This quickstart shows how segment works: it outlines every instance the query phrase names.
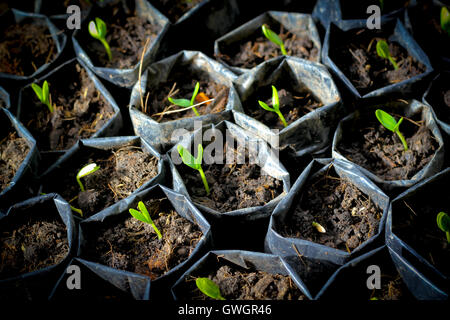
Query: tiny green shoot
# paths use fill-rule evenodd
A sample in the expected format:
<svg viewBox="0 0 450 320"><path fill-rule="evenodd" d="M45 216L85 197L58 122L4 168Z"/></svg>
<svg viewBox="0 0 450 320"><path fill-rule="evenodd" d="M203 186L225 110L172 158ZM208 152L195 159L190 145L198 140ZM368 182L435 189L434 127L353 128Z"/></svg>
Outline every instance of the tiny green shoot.
<svg viewBox="0 0 450 320"><path fill-rule="evenodd" d="M326 229L323 226L316 222L312 222L312 226L317 229L318 232L322 233L326 233Z"/></svg>
<svg viewBox="0 0 450 320"><path fill-rule="evenodd" d="M99 169L101 168L94 163L92 163L83 167L78 173L76 177L76 179L79 185L82 192L86 191L81 181L81 178L85 177L93 173Z"/></svg>
<svg viewBox="0 0 450 320"><path fill-rule="evenodd" d="M450 13L447 7L443 6L441 9L440 18L440 23L442 30L444 30L450 37Z"/></svg>
<svg viewBox="0 0 450 320"><path fill-rule="evenodd" d="M46 105L51 113L55 110L54 109L50 100L49 87L48 82L45 80L42 86L43 87L41 87L35 83L32 83L31 86L39 100L41 101L41 103Z"/></svg>
<svg viewBox="0 0 450 320"><path fill-rule="evenodd" d="M225 298L223 298L221 294L220 289L217 284L208 278L200 278L200 277L196 279L196 285L201 292L207 296L216 300L225 300Z"/></svg>
<svg viewBox="0 0 450 320"><path fill-rule="evenodd" d="M179 153L184 164L194 169L199 171L201 177L206 191L208 196L210 193L210 189L205 175L203 170L201 166L202 162L203 152L203 148L201 144L200 145L199 143L198 148L197 158L195 158L190 154L188 150L185 149L182 145L178 145L177 149Z"/></svg>
<svg viewBox="0 0 450 320"><path fill-rule="evenodd" d="M396 71L399 68L393 57L391 56L387 42L384 40L378 40L376 46L376 51L378 55L379 56L384 59L388 59L390 61Z"/></svg>
<svg viewBox="0 0 450 320"><path fill-rule="evenodd" d="M76 212L77 213L82 217L83 217L83 213L81 209L76 208L69 204L70 207L72 211ZM39 193L42 195L46 195L46 193L41 193L43 192Z"/></svg>
<svg viewBox="0 0 450 320"><path fill-rule="evenodd" d="M283 55L287 55L287 51L286 50L283 42L279 36L274 32L273 32L267 24L263 24L261 28L264 35L267 39L276 45L279 46Z"/></svg>
<svg viewBox="0 0 450 320"><path fill-rule="evenodd" d="M437 225L439 228L441 230L446 233L446 237L449 244L450 242L450 217L447 213L443 212L440 212L437 216Z"/></svg>
<svg viewBox="0 0 450 320"><path fill-rule="evenodd" d="M406 141L399 129L399 127L403 120L402 116L398 122L391 116L391 115L380 109L375 110L375 114L380 123L387 129L391 131L396 133L400 139L404 147L405 152L406 151L408 150L408 146Z"/></svg>
<svg viewBox="0 0 450 320"><path fill-rule="evenodd" d="M287 123L284 117L280 111L279 109L280 107L279 99L277 90L272 84L272 108L262 101L258 100L259 105L264 109L268 111L274 112L278 115L284 126L285 127L287 127Z"/></svg>
<svg viewBox="0 0 450 320"><path fill-rule="evenodd" d="M194 89L193 96L192 94L191 100L185 99L173 99L170 97L167 99L173 104L185 108L190 107L194 105L195 99L198 93L200 86L199 82L197 82ZM194 106L192 109L196 115L196 116L200 116L200 115Z"/></svg>
<svg viewBox="0 0 450 320"><path fill-rule="evenodd" d="M88 26L88 30L91 36L101 42L105 48L109 61L113 60L112 59L112 57L111 50L109 44L106 39L107 30L106 23L101 19L97 17L96 16L95 21L90 21L89 25Z"/></svg>
<svg viewBox="0 0 450 320"><path fill-rule="evenodd" d="M149 213L145 205L142 201L138 201L138 210L131 208L129 210L130 214L136 219L152 226L152 227L156 233L159 240L163 238L161 233L151 218Z"/></svg>

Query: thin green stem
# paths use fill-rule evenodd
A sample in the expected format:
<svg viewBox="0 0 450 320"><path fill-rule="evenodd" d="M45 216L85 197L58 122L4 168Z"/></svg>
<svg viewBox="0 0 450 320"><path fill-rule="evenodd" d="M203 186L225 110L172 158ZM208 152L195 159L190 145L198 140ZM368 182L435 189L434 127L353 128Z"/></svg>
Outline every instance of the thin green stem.
<svg viewBox="0 0 450 320"><path fill-rule="evenodd" d="M446 237L449 244L450 242L450 233L448 230L446 233Z"/></svg>
<svg viewBox="0 0 450 320"><path fill-rule="evenodd" d="M208 183L206 177L202 168L200 167L198 170L200 173L202 180L204 184L205 189L207 193L208 196L210 193L210 191Z"/></svg>
<svg viewBox="0 0 450 320"><path fill-rule="evenodd" d="M282 122L284 126L285 127L287 127L288 126L286 121L284 117L280 111L275 112L277 113Z"/></svg>
<svg viewBox="0 0 450 320"><path fill-rule="evenodd" d="M287 52L283 43L282 45L281 43L280 47L283 55L287 55Z"/></svg>
<svg viewBox="0 0 450 320"><path fill-rule="evenodd" d="M70 206L71 210L77 213L82 217L83 217L83 213L81 209L76 208L71 205Z"/></svg>
<svg viewBox="0 0 450 320"><path fill-rule="evenodd" d="M77 180L77 181L79 185L82 192L86 191L85 190L85 189L82 183L78 177Z"/></svg>
<svg viewBox="0 0 450 320"><path fill-rule="evenodd" d="M112 56L109 44L108 43L106 40L107 39L101 38L100 40L101 42L104 46L108 56L109 61L113 60L112 59Z"/></svg>
<svg viewBox="0 0 450 320"><path fill-rule="evenodd" d="M200 115L196 109L195 107L193 108L192 109L196 115L196 116L200 116Z"/></svg>
<svg viewBox="0 0 450 320"><path fill-rule="evenodd" d="M408 146L406 141L404 137L398 129L396 132L402 143L404 147L405 152L406 151L408 150Z"/></svg>
<svg viewBox="0 0 450 320"><path fill-rule="evenodd" d="M396 71L398 68L399 68L397 63L395 61L390 55L388 59L389 59L389 60L393 66Z"/></svg>

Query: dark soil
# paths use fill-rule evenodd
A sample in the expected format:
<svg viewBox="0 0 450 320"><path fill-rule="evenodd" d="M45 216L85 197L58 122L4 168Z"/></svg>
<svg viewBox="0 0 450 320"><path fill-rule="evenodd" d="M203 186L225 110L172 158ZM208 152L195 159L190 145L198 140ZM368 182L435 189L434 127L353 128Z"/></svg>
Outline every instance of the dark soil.
<svg viewBox="0 0 450 320"><path fill-rule="evenodd" d="M448 200L448 180L441 179L418 192L403 200L398 202L393 208L393 233L409 245L425 259L433 265L447 277L450 275L450 258L450 246L446 239L446 235L438 227L436 221L437 214L443 211L450 215L450 206Z"/></svg>
<svg viewBox="0 0 450 320"><path fill-rule="evenodd" d="M53 219L49 217L45 218L41 216L31 215L27 221L13 227L3 225L0 230L0 240L1 257L0 270L1 278L6 278L34 271L57 264L65 258L69 250L66 227L62 222Z"/></svg>
<svg viewBox="0 0 450 320"><path fill-rule="evenodd" d="M185 118L195 117L196 115L192 109L175 113L163 114L160 113L178 110L183 110L184 108L171 104L167 97L174 99L191 99L196 83L199 82L200 88L195 100L194 104L200 103L207 100L214 99L215 100L196 107L196 109L200 115L207 115L224 111L228 100L229 88L221 84L215 82L204 75L195 75L191 78L186 76L186 70L182 73L174 72L169 81L162 83L156 88L147 88L147 93L145 98L147 107L143 109L144 113L148 113L156 122L165 122Z"/></svg>
<svg viewBox="0 0 450 320"><path fill-rule="evenodd" d="M75 207L82 210L84 217L88 217L113 204L122 199L126 198L145 183L149 181L157 175L158 171L157 167L158 163L158 159L151 155L142 151L139 147L129 146L113 151L115 152L108 151L101 155L90 154L86 159L82 159L84 162L71 165L69 173L62 176L60 175L43 188L46 192L57 191ZM86 191L82 192L76 180L76 175L81 168L90 163L95 163L102 168L81 179Z"/></svg>
<svg viewBox="0 0 450 320"><path fill-rule="evenodd" d="M284 117L288 125L310 112L324 105L316 99L310 92L306 91L299 93L289 90L277 88L280 105L280 110ZM254 97L247 100L246 109L251 117L263 123L272 129L277 129L282 130L284 126L278 115L276 113L267 111L260 107L258 100L261 100L271 107L272 107L272 88L268 86L258 90Z"/></svg>
<svg viewBox="0 0 450 320"><path fill-rule="evenodd" d="M226 300L308 300L296 286L289 276L277 274L271 274L261 271L252 271L238 266L231 263L226 264L214 269L207 274L200 276L207 277L213 281L219 286L221 294ZM197 287L195 283L196 278L192 277L186 280L187 290L187 294L190 294L189 299L196 300L213 300L201 292Z"/></svg>
<svg viewBox="0 0 450 320"><path fill-rule="evenodd" d="M6 188L12 180L23 161L26 157L30 148L29 147L26 139L16 136L16 132L11 132L5 136L0 138L0 192Z"/></svg>
<svg viewBox="0 0 450 320"><path fill-rule="evenodd" d="M404 151L404 148L398 136L385 128L379 123L374 114L369 114L356 123L351 123L351 129L348 128L341 142L337 147L338 151L347 159L357 164L373 173L382 179L390 181L397 180L406 180L410 179L418 172L425 167L432 158L439 145L429 129L424 126L420 116L411 119L421 126L417 126L406 119L405 118L400 127L400 132L404 135L408 145L408 151ZM398 121L401 115L394 115Z"/></svg>
<svg viewBox="0 0 450 320"><path fill-rule="evenodd" d="M228 151L229 144L225 143L223 152L224 158L228 152L232 152L234 159L226 159L227 164L201 164L210 188L210 195L207 196L202 180L198 171L190 168L183 164L176 166L191 197L194 202L195 202L222 213L239 209L262 206L274 199L278 196L283 193L283 185L282 181L265 174L258 165L250 164L247 149L244 154L232 145L233 151ZM241 156L246 158L243 165L237 163Z"/></svg>
<svg viewBox="0 0 450 320"><path fill-rule="evenodd" d="M285 219L281 232L283 236L298 238L350 252L377 233L379 224L383 211L372 202L369 197L345 180L339 178L335 173L329 172L322 174L314 178L304 187L297 204L290 215ZM321 233L311 225L315 221L325 228L326 232Z"/></svg>
<svg viewBox="0 0 450 320"><path fill-rule="evenodd" d="M56 107L53 113L50 113L48 107L40 102L30 86L24 91L22 103L21 120L34 136L41 151L67 150L71 147L80 139L89 138L105 125L108 120L115 114L112 107L97 89L85 70L77 62L61 69L47 79L51 98L53 103ZM42 86L43 82L38 84Z"/></svg>
<svg viewBox="0 0 450 320"><path fill-rule="evenodd" d="M409 79L424 72L426 68L423 64L407 53L407 50L395 42L387 40L387 35L365 29L347 31L342 38L333 40L335 48L330 55L331 58L342 71L355 87L362 96L374 90ZM389 60L379 57L376 51L376 44L379 39L385 39L389 46L390 53L397 63L399 68L396 71Z"/></svg>
<svg viewBox="0 0 450 320"><path fill-rule="evenodd" d="M141 59L142 53L147 39L150 39L148 49L156 38L160 30L159 26L151 24L149 20L139 16L133 9L119 5L116 6L107 6L101 10L98 16L107 24L107 32L106 39L109 44L113 58L109 62L107 54L103 45L100 41L92 38L88 32L87 25L84 26L85 29L82 38L83 47L95 66L118 69L133 69Z"/></svg>
<svg viewBox="0 0 450 320"><path fill-rule="evenodd" d="M144 202L152 219L162 234L163 239L159 240L152 226L135 219L131 215L121 216L119 221L113 223L104 223L104 226L98 227L87 233L86 258L114 268L142 274L148 276L153 280L160 277L187 259L193 251L203 235L198 226L178 215L167 198L149 200Z"/></svg>
<svg viewBox="0 0 450 320"><path fill-rule="evenodd" d="M2 32L0 36L0 72L22 76L28 76L34 73L41 66L54 60L57 54L57 49L49 30L46 24L30 23L28 19L23 22L11 25Z"/></svg>
<svg viewBox="0 0 450 320"><path fill-rule="evenodd" d="M197 5L203 1L201 0L155 0L151 3L173 23L177 22L182 16Z"/></svg>
<svg viewBox="0 0 450 320"><path fill-rule="evenodd" d="M388 275L381 275L381 291L374 289L371 296L372 299L383 300L404 300L405 294L408 290L401 277L397 272L396 276Z"/></svg>
<svg viewBox="0 0 450 320"><path fill-rule="evenodd" d="M236 43L232 44L225 48L221 48L220 58L231 66L243 68L252 68L269 59L282 55L280 47L274 44L265 37L259 28L253 35ZM297 57L312 61L316 60L319 52L317 48L309 37L299 37L287 30L280 24L273 23L269 25L272 31L278 34L284 44L288 55Z"/></svg>
<svg viewBox="0 0 450 320"><path fill-rule="evenodd" d="M376 5L380 7L382 15L389 13L393 11L398 10L405 7L409 4L410 0L395 0L383 1L383 8L381 8L379 0L360 0L358 1L340 1L341 5L342 19L366 19L370 16L367 13L367 8L371 5Z"/></svg>

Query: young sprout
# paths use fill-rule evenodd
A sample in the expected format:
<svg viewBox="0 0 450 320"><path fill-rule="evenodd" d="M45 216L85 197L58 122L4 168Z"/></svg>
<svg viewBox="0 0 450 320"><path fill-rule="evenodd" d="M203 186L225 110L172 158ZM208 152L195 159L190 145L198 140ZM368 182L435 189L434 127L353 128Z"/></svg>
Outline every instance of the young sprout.
<svg viewBox="0 0 450 320"><path fill-rule="evenodd" d="M94 163L92 163L83 167L78 173L76 177L76 179L79 185L82 192L86 191L81 181L81 178L85 177L93 173L99 169L101 168Z"/></svg>
<svg viewBox="0 0 450 320"><path fill-rule="evenodd" d="M322 233L326 233L326 229L323 226L316 222L312 222L312 226L316 228L318 232Z"/></svg>
<svg viewBox="0 0 450 320"><path fill-rule="evenodd" d="M48 82L45 80L43 84L42 88L38 85L36 83L32 83L31 86L39 100L48 107L48 108L51 114L54 110L54 109L51 103L50 98Z"/></svg>
<svg viewBox="0 0 450 320"><path fill-rule="evenodd" d="M285 128L286 126L287 128L287 123L284 117L280 111L279 109L280 105L279 100L277 89L272 85L272 108L262 101L258 101L259 105L264 109L268 111L274 112L278 115L282 122Z"/></svg>
<svg viewBox="0 0 450 320"><path fill-rule="evenodd" d="M450 242L450 217L447 213L443 212L440 212L437 216L437 224L439 228L440 229L444 232L446 233L446 237L449 244Z"/></svg>
<svg viewBox="0 0 450 320"><path fill-rule="evenodd" d="M279 46L283 55L287 55L287 53L284 45L283 42L277 34L271 30L267 24L263 24L261 28L263 33L267 39L276 45Z"/></svg>
<svg viewBox="0 0 450 320"><path fill-rule="evenodd" d="M196 284L198 288L202 293L211 298L218 300L226 300L221 295L220 289L217 284L208 278L197 278L196 280Z"/></svg>
<svg viewBox="0 0 450 320"><path fill-rule="evenodd" d="M201 166L202 162L203 152L203 148L201 144L199 144L198 147L198 151L197 158L194 158L183 146L179 145L178 145L177 149L180 155L183 162L183 163L192 168L199 171L201 177L206 191L208 196L210 193L210 191L208 183L205 175L203 170Z"/></svg>
<svg viewBox="0 0 450 320"><path fill-rule="evenodd" d="M399 127L403 120L403 117L397 122L391 115L382 110L378 109L377 109L375 113L377 118L382 125L387 129L391 131L396 133L400 139L404 147L405 152L406 151L408 150L408 146L406 141L404 137L399 130Z"/></svg>
<svg viewBox="0 0 450 320"><path fill-rule="evenodd" d="M197 82L195 86L193 94L191 98L191 100L185 99L172 99L170 96L168 99L172 104L186 108L194 105L195 99L198 93L200 85L199 86L199 82ZM200 116L200 115L194 106L192 109L196 115L196 116Z"/></svg>
<svg viewBox="0 0 450 320"><path fill-rule="evenodd" d="M158 239L162 239L162 235L161 233L151 218L149 213L145 205L142 201L139 201L138 206L139 211L132 208L129 209L130 214L136 219L152 226L157 235Z"/></svg>
<svg viewBox="0 0 450 320"><path fill-rule="evenodd" d="M440 18L440 22L442 30L444 30L450 37L450 13L447 7L443 6L441 9Z"/></svg>
<svg viewBox="0 0 450 320"><path fill-rule="evenodd" d="M396 71L399 68L393 57L391 56L387 42L384 40L378 40L376 46L377 55L384 59L388 59L390 61Z"/></svg>
<svg viewBox="0 0 450 320"><path fill-rule="evenodd" d="M112 56L109 44L108 43L105 38L106 36L107 30L106 23L101 19L97 17L96 16L95 21L90 21L88 28L90 35L94 38L100 41L103 45L104 46L108 56L109 61L113 60L112 59Z"/></svg>

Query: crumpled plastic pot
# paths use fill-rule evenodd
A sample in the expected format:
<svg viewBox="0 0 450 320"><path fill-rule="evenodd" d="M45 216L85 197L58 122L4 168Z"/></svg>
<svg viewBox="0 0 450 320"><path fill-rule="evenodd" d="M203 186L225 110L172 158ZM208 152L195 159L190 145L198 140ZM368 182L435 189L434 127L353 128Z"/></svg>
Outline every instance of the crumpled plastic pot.
<svg viewBox="0 0 450 320"><path fill-rule="evenodd" d="M140 300L149 300L150 292L150 278L134 273L114 269L104 266L100 266L92 262L79 258L73 258L68 267L80 269L80 289L75 288L69 289L67 283L72 275L72 270L68 273L67 269L63 272L55 287L50 295L49 300L54 301L72 301L75 299L88 301L117 301ZM111 278L111 272L115 274Z"/></svg>
<svg viewBox="0 0 450 320"><path fill-rule="evenodd" d="M346 30L340 28L333 23L329 24L326 33L323 46L322 57L322 62L330 68L332 72L336 75L357 99L374 99L382 96L385 97L389 95L400 95L404 97L413 93L415 88L422 84L425 78L431 74L433 68L428 57L408 32L400 20L397 19L395 26L393 21L389 22L382 22L381 27L384 31L391 31L391 35L387 39L397 43L407 50L409 54L420 62L425 66L425 71L422 73L403 81L385 86L362 95L358 91L349 79L334 62L330 56L334 49L334 47L338 42L337 38L344 32L353 29L359 29L366 28L365 21L360 22L356 21Z"/></svg>
<svg viewBox="0 0 450 320"><path fill-rule="evenodd" d="M22 21L30 20L34 23L42 25L46 25L51 35L55 45L57 52L57 54L53 60L48 63L39 66L37 70L33 73L29 75L19 75L3 73L0 72L0 79L13 80L30 80L42 74L43 72L48 70L57 61L65 47L67 39L66 35L56 28L52 22L45 16L39 14L22 12L13 8L11 11L13 15L11 16L9 12L5 13L2 17L2 24L1 28L3 29L10 25L23 22Z"/></svg>
<svg viewBox="0 0 450 320"><path fill-rule="evenodd" d="M42 85L44 80L48 80L53 76L55 76L60 73L64 74L69 70L75 68L76 63L78 63L84 68L92 82L93 82L96 88L109 104L114 112L114 115L97 131L89 138L95 138L99 137L112 136L116 135L122 127L123 123L122 115L119 107L113 97L101 82L85 65L81 59L74 58L57 67L44 76L36 80L35 83ZM37 106L32 104L24 104L23 99L23 92L26 90L32 90L31 83L20 90L19 94L17 112L17 117L20 121L22 114L32 112ZM43 150L39 149L40 154L51 159L50 161L54 161L58 158L67 153L71 153L76 148L76 144L68 149L63 151L55 150ZM41 173L48 168L42 167L38 169ZM37 141L38 147L39 145L39 141ZM75 70L70 72L76 72ZM51 86L51 81L49 81L49 82ZM46 106L38 106L42 107Z"/></svg>
<svg viewBox="0 0 450 320"><path fill-rule="evenodd" d="M39 156L35 140L24 126L6 109L0 107L0 124L2 128L2 131L8 132L10 130L14 130L17 132L17 136L25 139L29 148L29 150L26 156L17 170L13 178L5 189L0 190L0 212L7 209L7 207L20 200L24 200L27 196L31 196L31 194L27 188L30 182L29 180L34 178L36 172L38 158Z"/></svg>
<svg viewBox="0 0 450 320"><path fill-rule="evenodd" d="M244 111L234 111L233 113L236 124L259 136L267 142L274 148L284 149L288 147L299 156L308 153L314 153L323 148L330 143L331 137L340 119L346 115L345 109L341 102L341 98L331 76L325 67L316 63L293 57L280 57L266 62L237 78L234 84L240 96ZM278 83L290 84L295 92L301 92L307 89L323 106L312 111L298 119L277 133L273 131L263 123L246 114L247 100L259 87L266 87L270 89L270 85L274 85L279 90Z"/></svg>
<svg viewBox="0 0 450 320"><path fill-rule="evenodd" d="M126 199L122 200L105 210L85 220L80 223L78 256L84 259L83 250L91 244L88 231L95 232L95 228L100 227L102 223L106 223L109 219L120 215L126 217L130 216L128 209L137 207L138 201L144 201L148 199L167 197L177 214L195 224L199 227L203 234L196 246L194 250L187 259L162 276L156 279L151 281L151 299L160 300L165 298L169 293L169 289L182 273L197 259L212 247L212 238L209 224L199 211L195 207L186 197L172 190L160 185L157 185L134 194ZM114 284L121 280L125 271L110 268L98 263L90 262L90 269L109 282ZM139 276L138 280L128 279L131 287L135 287L136 291L133 292L133 296L144 297L147 289L141 285L142 280ZM149 279L147 276L140 276Z"/></svg>
<svg viewBox="0 0 450 320"><path fill-rule="evenodd" d="M289 174L276 156L266 143L256 136L246 131L240 127L228 121L224 121L216 125L204 126L202 130L197 130L191 135L184 138L169 150L166 155L168 159L173 181L173 189L190 198L190 196L181 176L174 163L174 159L183 165L177 149L178 145L182 145L192 153L192 146L202 142L203 138L203 133L210 129L211 137L218 139L216 136L222 134L224 146L227 139L233 138L236 141L238 146L243 145L247 146L255 144L256 150L251 150L256 152L257 159L257 165L260 166L263 172L283 182L283 193L276 198L262 206L239 209L222 213L198 203L193 203L204 213L206 218L221 221L228 218L234 218L241 221L254 221L269 217L272 211L277 204L290 190L290 178ZM206 149L208 143L203 142L203 148ZM205 163L206 153L203 159Z"/></svg>
<svg viewBox="0 0 450 320"><path fill-rule="evenodd" d="M0 281L0 295L2 299L13 300L46 300L61 273L65 268L73 255L77 245L77 232L69 204L57 194L49 194L32 198L14 205L10 208L5 216L0 218L0 225L4 225L21 223L22 217L32 214L37 214L46 211L49 216L59 217L65 225L67 230L68 252L64 259L57 264L6 279L2 278Z"/></svg>
<svg viewBox="0 0 450 320"><path fill-rule="evenodd" d="M123 137L118 137L96 138L81 140L68 152L61 157L46 171L39 177L41 184L39 188L39 192L53 191L57 192L59 190L52 190L52 186L46 185L46 182L54 181L60 177L66 176L68 172L73 172L76 168L80 168L86 163L80 163L85 156L92 152L104 150L116 150L126 146L136 146L141 148L144 152L156 157L158 160L158 172L156 176L145 182L128 197L119 201L115 204L103 209L95 214L108 214L111 210L115 210L116 206L123 206L135 194L154 185L164 182L166 178L166 173L165 162L160 154L149 144L143 139L137 136L127 136ZM73 182L76 183L75 176ZM71 199L65 199L69 201Z"/></svg>
<svg viewBox="0 0 450 320"><path fill-rule="evenodd" d="M204 273L208 273L216 267L220 266L220 262L219 258L224 261L233 263L240 267L246 268L250 271L260 271L272 274L279 274L290 277L294 283L307 298L312 299L311 295L298 275L286 261L281 257L275 255L264 253L239 250L219 250L208 252L181 276L173 286L171 290L174 299L178 301L183 300L192 300L188 297L183 297L183 288L185 279L191 276L204 276Z"/></svg>
<svg viewBox="0 0 450 320"><path fill-rule="evenodd" d="M10 100L10 96L8 92L3 88L0 85L0 101L2 101L3 105L6 109L9 109L11 106Z"/></svg>
<svg viewBox="0 0 450 320"><path fill-rule="evenodd" d="M326 29L331 22L339 26L341 29L346 30L350 29L356 24L360 24L365 26L367 20L373 13L363 16L359 19L342 19L341 0L317 0L316 5L313 10L312 15L314 19L319 20L323 27ZM387 13L381 12L383 13L380 18L381 23L391 21L396 19L400 17L405 10L403 7L398 9ZM379 6L379 2L373 0L373 4ZM347 5L351 5L351 2L347 0ZM413 0L411 6L416 1Z"/></svg>
<svg viewBox="0 0 450 320"><path fill-rule="evenodd" d="M232 82L236 77L232 72L228 70L219 63L209 58L201 52L195 51L182 51L162 60L151 64L143 73L140 84L139 81L133 88L129 105L130 116L135 133L152 142L155 147L163 152L176 142L171 137L174 130L181 129L192 131L195 129L195 122L200 122L204 125L232 119L231 110L242 110L241 104L238 95L233 86ZM228 100L224 111L219 113L204 115L197 117L179 119L160 123L154 120L149 116L138 110L141 104L140 89L144 100L148 92L152 95L152 90L169 79L171 75L171 71L177 67L181 67L192 70L192 72L205 75L212 81L229 87L229 91ZM151 110L151 105L147 107Z"/></svg>
<svg viewBox="0 0 450 320"><path fill-rule="evenodd" d="M443 105L441 101L438 97L442 93L438 91L440 85L447 84L447 89L450 90L450 85L449 87L450 79L450 72L445 72L443 71L433 79L424 95L422 99L423 103L431 106L431 110L434 114L437 122L442 130L450 137L450 119L448 119L441 117L443 108L450 108L447 106Z"/></svg>
<svg viewBox="0 0 450 320"><path fill-rule="evenodd" d="M338 147L346 132L351 132L354 122L364 118L364 116L374 116L376 110L380 105L367 106L360 112L355 112L342 119L338 126L333 139L332 150L332 154L333 158L339 159L350 163L384 190L389 191L396 189L407 188L428 177L440 171L444 163L445 150L444 149L444 141L433 116L432 109L428 106L416 100L409 100L407 104L403 101L390 101L382 104L383 107L396 109L398 113L410 118L415 115L421 114L425 126L429 129L436 140L439 144L439 146L430 162L426 165L409 180L384 180L368 170L359 165L352 162L339 153Z"/></svg>
<svg viewBox="0 0 450 320"><path fill-rule="evenodd" d="M389 200L388 196L383 193L378 187L354 167L345 162L334 159L314 159L302 173L296 181L289 193L276 207L271 217L268 230L265 241L265 251L285 257L298 255L297 251L304 257L326 261L338 265L342 265L354 258L374 248L383 240L385 223ZM319 175L326 173L330 169L335 171L341 179L348 181L371 199L383 212L379 225L377 233L350 252L337 249L298 238L285 237L281 235L279 230L285 222L288 215L292 214L307 181Z"/></svg>
<svg viewBox="0 0 450 320"><path fill-rule="evenodd" d="M85 63L87 67L93 71L96 75L116 85L123 87L132 87L138 80L139 74L139 70L141 66L141 60L132 69L116 69L103 67L94 65L92 61L83 48L85 44L80 40L82 36L91 41L99 41L94 39L89 35L87 30L89 21L96 17L101 13L101 9L94 7L85 22L81 27L81 30L77 30L72 37L72 40L76 56ZM160 30L157 36L149 45L144 55L142 62L142 68L146 68L154 59L157 53L162 40L169 26L167 19L158 12L154 10L146 0L135 0L136 10L137 14L141 17L147 18L151 23L153 25L157 25L160 29ZM109 5L106 2L103 6Z"/></svg>
<svg viewBox="0 0 450 320"><path fill-rule="evenodd" d="M311 40L318 51L317 56L313 61L316 62L320 62L321 52L321 44L320 37L312 17L308 14L290 12L268 11L251 20L237 28L224 35L215 41L214 46L214 54L219 61L239 76L251 69L232 66L225 62L221 57L223 54L224 49L238 42L242 42L255 33L262 34L261 27L265 23L269 24L278 23L285 27L286 30L299 37L307 37Z"/></svg>
<svg viewBox="0 0 450 320"><path fill-rule="evenodd" d="M424 191L431 203L436 203L436 200L440 203L446 203L443 199L435 199L429 198L429 194L432 192L433 188L439 188L442 192L443 188L447 191L450 174L450 168L448 168L421 182L405 191L392 201L389 208L386 224L386 243L390 250L393 259L399 271L409 288L416 298L423 300L448 300L448 295L450 286L449 277L449 270L439 270L420 254L409 244L395 233L395 227L402 223L398 205L404 203L410 199L423 199ZM436 226L436 236L441 236L445 238L445 234ZM420 211L416 211L416 216L423 213ZM430 217L435 221L436 217Z"/></svg>

